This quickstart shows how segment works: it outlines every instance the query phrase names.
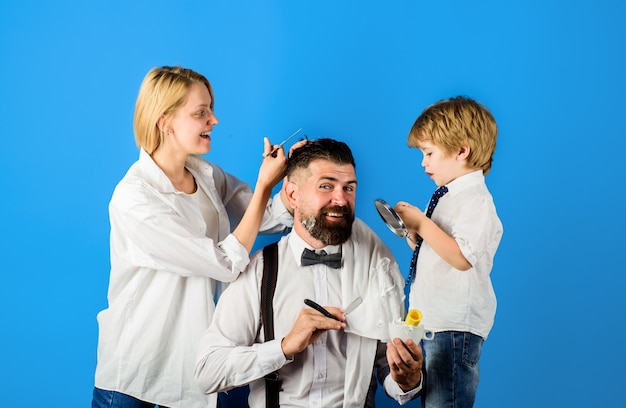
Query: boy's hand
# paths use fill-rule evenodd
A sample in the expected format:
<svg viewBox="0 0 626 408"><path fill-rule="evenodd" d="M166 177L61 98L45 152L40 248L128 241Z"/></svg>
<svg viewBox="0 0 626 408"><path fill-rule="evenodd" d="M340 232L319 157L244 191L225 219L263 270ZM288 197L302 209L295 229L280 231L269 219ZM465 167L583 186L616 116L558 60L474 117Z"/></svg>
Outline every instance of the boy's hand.
<svg viewBox="0 0 626 408"><path fill-rule="evenodd" d="M426 217L426 216L419 208L414 206L407 202L399 201L394 207L394 209L398 214L407 227L408 230L414 234L417 233L422 222Z"/></svg>
<svg viewBox="0 0 626 408"><path fill-rule="evenodd" d="M456 269L463 271L470 269L472 266L460 249L459 245L453 237L439 227L434 221L429 218L418 208L406 202L398 202L394 208L405 224L412 239L415 239L418 234L443 260ZM415 242L407 238L407 242L411 248L415 248Z"/></svg>

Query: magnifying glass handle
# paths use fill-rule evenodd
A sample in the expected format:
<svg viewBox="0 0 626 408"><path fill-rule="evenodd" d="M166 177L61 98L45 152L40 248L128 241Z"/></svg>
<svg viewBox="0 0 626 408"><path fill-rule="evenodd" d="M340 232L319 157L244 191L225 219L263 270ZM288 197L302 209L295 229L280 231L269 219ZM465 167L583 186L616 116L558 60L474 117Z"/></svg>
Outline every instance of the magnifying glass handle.
<svg viewBox="0 0 626 408"><path fill-rule="evenodd" d="M411 243L416 244L417 244L417 241L412 238L410 233L407 229L405 232L405 238L409 240Z"/></svg>

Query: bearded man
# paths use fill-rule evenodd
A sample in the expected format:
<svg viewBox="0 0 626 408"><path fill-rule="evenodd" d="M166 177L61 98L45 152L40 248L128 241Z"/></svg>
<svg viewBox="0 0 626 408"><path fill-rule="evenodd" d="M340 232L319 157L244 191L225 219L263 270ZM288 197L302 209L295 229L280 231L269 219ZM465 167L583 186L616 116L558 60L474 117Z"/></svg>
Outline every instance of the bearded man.
<svg viewBox="0 0 626 408"><path fill-rule="evenodd" d="M251 407L355 407L374 406L377 378L387 394L402 404L418 396L421 389L422 349L413 340L388 339L388 323L403 317L403 279L391 252L368 226L354 215L357 183L354 158L350 149L345 143L330 139L318 139L292 151L283 188L294 213L294 229L277 243L277 258L266 260L263 250L254 254L246 271L226 289L218 302L213 322L201 340L195 375L200 388L207 393L224 391L247 384L251 387L248 402ZM277 275L274 293L267 306L261 303L265 292L264 263L274 264ZM267 334L267 310L271 311L273 333ZM302 302L310 298L324 309L309 308ZM271 397L271 388L275 388L277 396Z"/></svg>

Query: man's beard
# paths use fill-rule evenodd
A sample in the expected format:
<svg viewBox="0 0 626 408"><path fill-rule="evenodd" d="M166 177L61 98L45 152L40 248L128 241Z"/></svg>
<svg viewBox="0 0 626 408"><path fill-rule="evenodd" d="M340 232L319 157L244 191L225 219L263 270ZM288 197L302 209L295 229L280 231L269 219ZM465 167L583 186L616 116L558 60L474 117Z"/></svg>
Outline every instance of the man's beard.
<svg viewBox="0 0 626 408"><path fill-rule="evenodd" d="M321 209L317 214L305 217L301 213L302 224L307 230L313 238L317 239L325 245L339 245L345 242L350 238L352 227L354 220L354 213L349 206L330 206ZM330 222L326 219L327 213L340 214L344 215L341 221Z"/></svg>

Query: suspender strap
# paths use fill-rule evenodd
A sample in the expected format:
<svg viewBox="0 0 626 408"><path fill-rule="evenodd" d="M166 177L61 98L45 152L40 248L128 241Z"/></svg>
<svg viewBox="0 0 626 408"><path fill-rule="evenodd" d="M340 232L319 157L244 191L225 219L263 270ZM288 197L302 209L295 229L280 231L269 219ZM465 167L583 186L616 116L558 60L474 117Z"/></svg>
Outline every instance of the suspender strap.
<svg viewBox="0 0 626 408"><path fill-rule="evenodd" d="M264 267L261 288L261 315L264 332L265 341L274 340L273 302L273 298L276 286L278 267L278 253L277 242L264 246L263 251ZM279 407L279 400L280 382L277 370L265 376L266 398L266 408L275 408Z"/></svg>

